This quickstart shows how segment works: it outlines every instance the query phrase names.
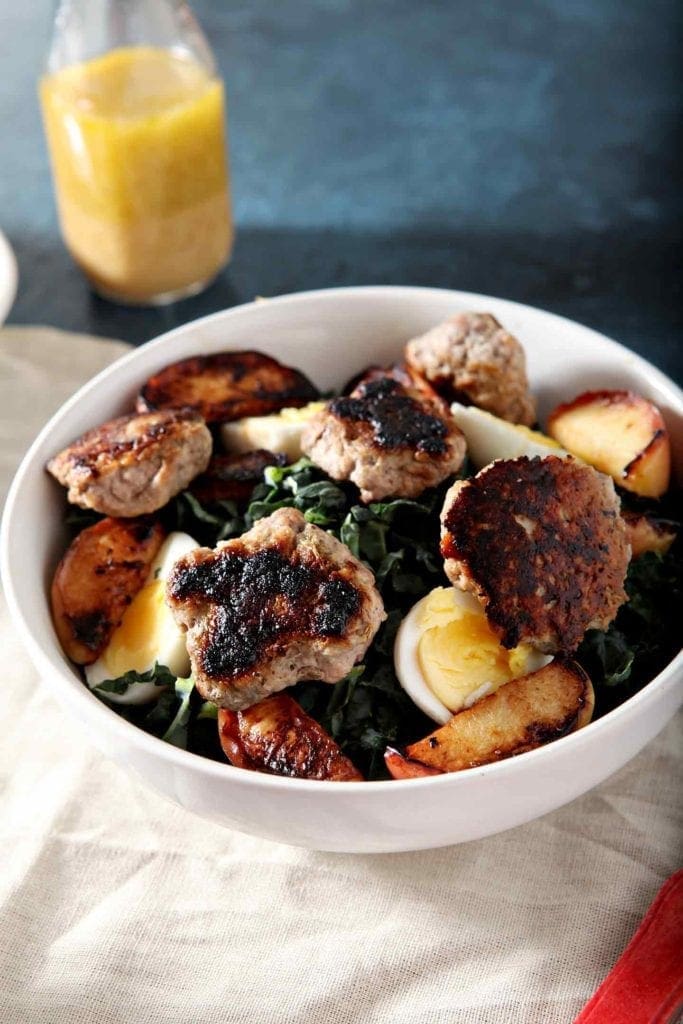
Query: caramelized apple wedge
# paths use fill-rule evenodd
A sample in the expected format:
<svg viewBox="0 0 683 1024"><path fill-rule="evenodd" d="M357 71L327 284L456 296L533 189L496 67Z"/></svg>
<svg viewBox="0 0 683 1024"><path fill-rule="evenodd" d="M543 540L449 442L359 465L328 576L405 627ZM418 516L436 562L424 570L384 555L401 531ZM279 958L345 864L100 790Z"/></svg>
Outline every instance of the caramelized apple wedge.
<svg viewBox="0 0 683 1024"><path fill-rule="evenodd" d="M363 777L319 723L305 713L295 700L286 694L281 693L269 697L240 712L223 709L218 710L218 727L221 746L228 760L235 766L257 771L297 778L334 781L362 781Z"/></svg>
<svg viewBox="0 0 683 1024"><path fill-rule="evenodd" d="M548 433L571 453L610 476L622 487L641 496L657 498L664 494L669 485L671 457L669 436L663 417L655 405L633 392L621 390L604 390L583 393L570 402L558 406L548 418Z"/></svg>
<svg viewBox="0 0 683 1024"><path fill-rule="evenodd" d="M189 407L198 411L208 424L222 423L250 416L260 416L276 412L285 407L298 407L318 398L318 392L305 375L260 352L252 351L234 351L187 358L166 367L145 382L137 399L137 410L141 412L159 409Z"/></svg>
<svg viewBox="0 0 683 1024"><path fill-rule="evenodd" d="M408 758L393 748L387 748L384 755L385 766L394 780L400 780L427 777L444 773L441 769L428 766L420 762Z"/></svg>
<svg viewBox="0 0 683 1024"><path fill-rule="evenodd" d="M204 473L194 479L188 489L201 503L208 504L219 501L248 502L256 484L262 481L264 470L271 465L283 466L286 462L285 456L263 449L257 449L241 454L213 455Z"/></svg>
<svg viewBox="0 0 683 1024"><path fill-rule="evenodd" d="M404 765L390 759L386 764L394 778L415 777L420 774L414 763L442 772L454 772L498 761L533 749L562 736L588 723L594 707L593 689L587 674L576 664L556 660L538 671L505 684L495 692L455 715L444 725L428 736L406 747Z"/></svg>
<svg viewBox="0 0 683 1024"><path fill-rule="evenodd" d="M145 583L150 567L166 535L162 525L148 517L133 519L105 518L78 534L65 553L56 570L51 589L51 604L53 623L63 649L72 661L85 665L94 662L105 648L132 599Z"/></svg>

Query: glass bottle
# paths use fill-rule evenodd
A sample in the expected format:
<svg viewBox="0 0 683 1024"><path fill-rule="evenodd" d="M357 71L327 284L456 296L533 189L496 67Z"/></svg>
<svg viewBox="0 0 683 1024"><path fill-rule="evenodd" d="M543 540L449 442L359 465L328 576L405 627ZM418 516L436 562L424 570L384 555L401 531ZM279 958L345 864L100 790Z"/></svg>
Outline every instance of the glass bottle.
<svg viewBox="0 0 683 1024"><path fill-rule="evenodd" d="M187 4L168 0L60 0L46 72L40 83L40 94L62 233L67 247L97 292L117 302L142 305L167 303L204 289L228 260L233 241L224 127L224 95L209 46Z"/></svg>

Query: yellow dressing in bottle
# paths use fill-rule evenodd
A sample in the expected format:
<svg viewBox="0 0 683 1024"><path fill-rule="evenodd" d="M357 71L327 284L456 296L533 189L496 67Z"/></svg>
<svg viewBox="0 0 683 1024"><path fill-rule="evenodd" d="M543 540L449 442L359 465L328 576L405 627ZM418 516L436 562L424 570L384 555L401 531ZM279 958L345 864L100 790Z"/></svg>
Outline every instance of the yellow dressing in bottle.
<svg viewBox="0 0 683 1024"><path fill-rule="evenodd" d="M125 302L161 302L200 290L226 262L234 239L229 206L224 130L224 99L222 83L194 61L162 48L138 46L115 49L100 57L70 66L42 79L40 89L62 231L71 253L100 293Z"/></svg>

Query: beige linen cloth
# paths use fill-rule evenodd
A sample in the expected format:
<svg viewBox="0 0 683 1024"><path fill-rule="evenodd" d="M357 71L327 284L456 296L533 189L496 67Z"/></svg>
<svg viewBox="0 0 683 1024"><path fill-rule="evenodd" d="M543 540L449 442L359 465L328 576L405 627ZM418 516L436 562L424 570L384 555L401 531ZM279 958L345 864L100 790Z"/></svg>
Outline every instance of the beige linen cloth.
<svg viewBox="0 0 683 1024"><path fill-rule="evenodd" d="M680 717L623 770L583 798L536 822L490 839L436 851L362 857L299 850L228 832L166 802L101 757L57 705L24 654L3 607L0 611L2 666L0 774L0 1023L20 1024L382 1024L569 1024L619 956L663 881L679 866L681 827ZM123 345L25 327L0 332L0 403L3 484L36 429L69 393L121 352Z"/></svg>

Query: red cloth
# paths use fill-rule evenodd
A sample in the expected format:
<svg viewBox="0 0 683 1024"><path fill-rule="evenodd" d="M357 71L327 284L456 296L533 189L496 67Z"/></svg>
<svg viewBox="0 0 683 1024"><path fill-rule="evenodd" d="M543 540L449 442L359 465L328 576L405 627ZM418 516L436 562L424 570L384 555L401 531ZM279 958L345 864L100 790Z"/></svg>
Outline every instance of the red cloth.
<svg viewBox="0 0 683 1024"><path fill-rule="evenodd" d="M576 1019L574 1024L671 1024L676 1010L683 1006L683 869L672 876L661 889L627 948L615 966Z"/></svg>

